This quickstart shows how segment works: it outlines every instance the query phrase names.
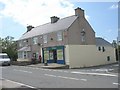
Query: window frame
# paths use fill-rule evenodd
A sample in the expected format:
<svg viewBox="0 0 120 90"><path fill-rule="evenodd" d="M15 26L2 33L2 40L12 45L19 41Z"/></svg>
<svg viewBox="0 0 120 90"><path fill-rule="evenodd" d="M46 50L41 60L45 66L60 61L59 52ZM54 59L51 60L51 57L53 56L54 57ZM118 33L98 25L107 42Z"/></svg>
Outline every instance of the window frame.
<svg viewBox="0 0 120 90"><path fill-rule="evenodd" d="M35 46L35 44L38 44L38 37L34 37L32 38L32 42Z"/></svg>
<svg viewBox="0 0 120 90"><path fill-rule="evenodd" d="M21 40L19 43L19 47L22 47L23 46L23 42Z"/></svg>
<svg viewBox="0 0 120 90"><path fill-rule="evenodd" d="M43 41L44 43L48 43L48 35L43 35Z"/></svg>
<svg viewBox="0 0 120 90"><path fill-rule="evenodd" d="M57 41L63 41L63 32L59 31L58 33L57 31Z"/></svg>

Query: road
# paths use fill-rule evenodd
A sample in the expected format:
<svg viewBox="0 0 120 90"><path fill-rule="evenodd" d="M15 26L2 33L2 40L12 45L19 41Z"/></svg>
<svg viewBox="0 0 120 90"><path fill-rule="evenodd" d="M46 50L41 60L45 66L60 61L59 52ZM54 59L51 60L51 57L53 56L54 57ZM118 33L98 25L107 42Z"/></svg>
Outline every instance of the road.
<svg viewBox="0 0 120 90"><path fill-rule="evenodd" d="M118 77L117 73L106 72L102 72L105 70L95 69L91 69L91 72L88 68L88 70L84 69L60 69L45 69L32 67L22 66L7 66L5 67L0 67L2 71L2 78L6 79L10 81L22 84L27 86L31 88L118 88Z"/></svg>

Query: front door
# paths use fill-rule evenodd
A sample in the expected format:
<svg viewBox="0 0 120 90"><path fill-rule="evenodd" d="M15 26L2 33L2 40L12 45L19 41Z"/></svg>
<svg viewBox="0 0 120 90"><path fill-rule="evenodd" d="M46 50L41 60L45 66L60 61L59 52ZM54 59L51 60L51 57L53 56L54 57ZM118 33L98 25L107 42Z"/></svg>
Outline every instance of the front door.
<svg viewBox="0 0 120 90"><path fill-rule="evenodd" d="M57 51L55 50L53 50L53 57L54 63L57 63Z"/></svg>

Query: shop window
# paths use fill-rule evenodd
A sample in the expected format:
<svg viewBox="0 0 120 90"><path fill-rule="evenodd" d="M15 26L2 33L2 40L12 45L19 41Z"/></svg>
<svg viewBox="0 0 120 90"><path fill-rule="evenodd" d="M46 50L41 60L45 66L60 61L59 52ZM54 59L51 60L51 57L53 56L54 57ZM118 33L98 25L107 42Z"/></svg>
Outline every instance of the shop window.
<svg viewBox="0 0 120 90"><path fill-rule="evenodd" d="M53 51L51 49L49 53L50 57L50 60L53 60Z"/></svg>
<svg viewBox="0 0 120 90"><path fill-rule="evenodd" d="M63 60L63 49L58 49L57 52L57 59L59 60Z"/></svg>

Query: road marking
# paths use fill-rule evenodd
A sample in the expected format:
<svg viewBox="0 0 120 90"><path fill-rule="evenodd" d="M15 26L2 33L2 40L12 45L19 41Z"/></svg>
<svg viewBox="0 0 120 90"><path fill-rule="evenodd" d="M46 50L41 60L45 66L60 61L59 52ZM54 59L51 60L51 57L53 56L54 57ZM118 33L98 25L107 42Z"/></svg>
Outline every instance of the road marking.
<svg viewBox="0 0 120 90"><path fill-rule="evenodd" d="M69 77L59 76L58 76L56 77L67 79L78 80L79 80L81 79Z"/></svg>
<svg viewBox="0 0 120 90"><path fill-rule="evenodd" d="M93 69L90 71L101 71L99 72L103 71L107 72L109 70L107 69Z"/></svg>
<svg viewBox="0 0 120 90"><path fill-rule="evenodd" d="M12 69L15 71L23 72L27 73L31 73L33 72L22 70Z"/></svg>
<svg viewBox="0 0 120 90"><path fill-rule="evenodd" d="M66 79L78 80L87 81L87 79L81 79L70 77L59 76L48 74L44 74L45 76L56 77Z"/></svg>
<svg viewBox="0 0 120 90"><path fill-rule="evenodd" d="M0 69L4 69L9 68L7 66L5 67L1 66L3 67L0 67Z"/></svg>
<svg viewBox="0 0 120 90"><path fill-rule="evenodd" d="M115 85L120 85L119 83L112 83Z"/></svg>
<svg viewBox="0 0 120 90"><path fill-rule="evenodd" d="M79 74L90 75L94 75L107 76L118 77L117 75L111 74L98 73L91 73L81 72L77 72L73 71L70 73Z"/></svg>
<svg viewBox="0 0 120 90"><path fill-rule="evenodd" d="M47 74L43 74L46 76L56 77L58 76Z"/></svg>
<svg viewBox="0 0 120 90"><path fill-rule="evenodd" d="M62 72L69 73L68 71L64 71Z"/></svg>
<svg viewBox="0 0 120 90"><path fill-rule="evenodd" d="M31 88L35 88L33 89L37 88L26 84L20 83L15 81L2 78L2 79L12 83L18 84L22 86L25 86Z"/></svg>
<svg viewBox="0 0 120 90"><path fill-rule="evenodd" d="M81 79L79 80L86 81L87 81L87 79Z"/></svg>

